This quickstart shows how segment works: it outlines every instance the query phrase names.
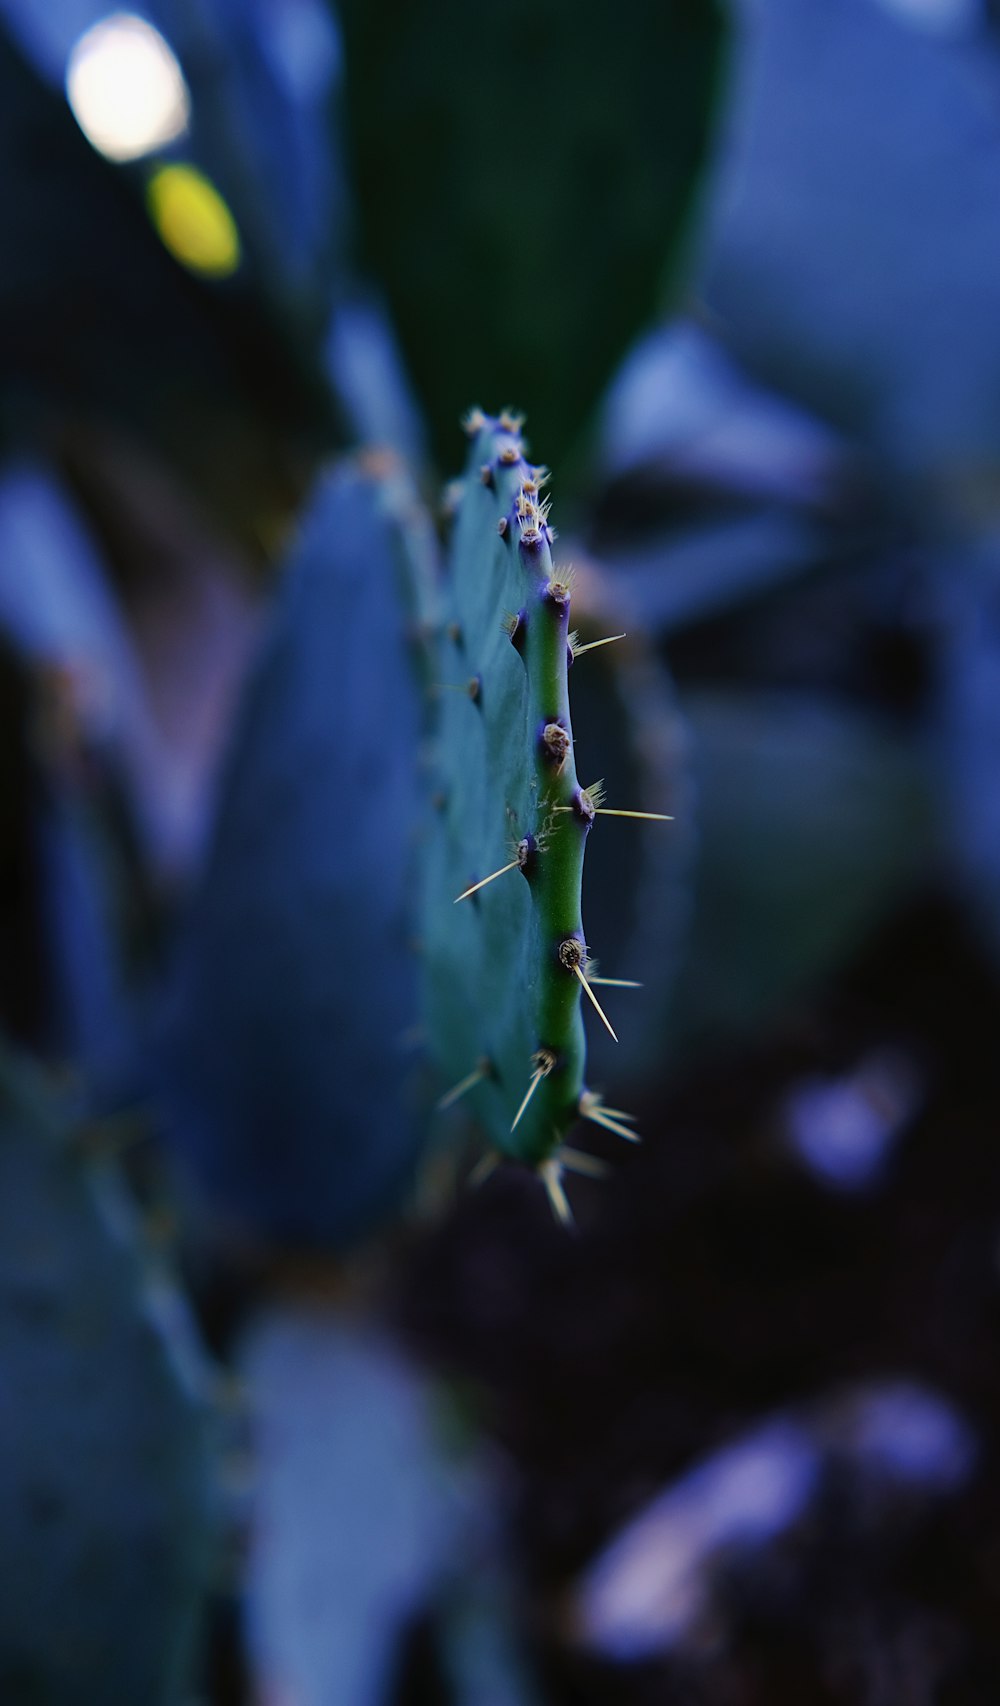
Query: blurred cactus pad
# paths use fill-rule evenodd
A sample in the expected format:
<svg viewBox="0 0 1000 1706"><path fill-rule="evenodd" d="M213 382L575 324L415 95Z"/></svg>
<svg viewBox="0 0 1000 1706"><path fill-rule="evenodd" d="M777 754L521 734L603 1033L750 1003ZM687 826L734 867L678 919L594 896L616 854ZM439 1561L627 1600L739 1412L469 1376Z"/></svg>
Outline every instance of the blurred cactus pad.
<svg viewBox="0 0 1000 1706"><path fill-rule="evenodd" d="M177 1706L186 1699L204 1602L215 1567L217 1501L213 1433L203 1367L183 1305L143 1243L134 1211L110 1163L94 1160L37 1071L3 1053L0 1057L0 1357L4 1373L0 1412L0 1696L5 1702Z"/></svg>
<svg viewBox="0 0 1000 1706"><path fill-rule="evenodd" d="M343 0L339 12L346 42L349 163L356 183L360 257L386 293L407 365L428 411L434 448L443 467L450 461L455 419L473 395L515 396L527 411L538 443L560 467L628 342L669 296L708 146L723 36L721 8L712 0L668 0L654 7L622 7L611 0L588 0L569 11L552 0L518 0L498 11L457 0Z"/></svg>
<svg viewBox="0 0 1000 1706"><path fill-rule="evenodd" d="M419 797L418 755L423 719L421 655L406 602L420 537L409 549L393 507L398 493L392 480L347 464L318 487L284 569L273 626L247 686L227 765L207 868L178 955L162 1054L163 1090L172 1136L208 1201L234 1229L281 1243L343 1244L365 1234L396 1204L412 1177L422 1135L406 1093L413 1062L406 1045L418 1017L413 901Z"/></svg>

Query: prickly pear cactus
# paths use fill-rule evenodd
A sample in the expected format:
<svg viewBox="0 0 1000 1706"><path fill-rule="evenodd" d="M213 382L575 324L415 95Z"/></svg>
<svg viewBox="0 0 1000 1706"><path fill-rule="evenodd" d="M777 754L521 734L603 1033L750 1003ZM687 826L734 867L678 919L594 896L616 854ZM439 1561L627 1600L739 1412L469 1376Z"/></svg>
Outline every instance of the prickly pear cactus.
<svg viewBox="0 0 1000 1706"><path fill-rule="evenodd" d="M106 1706L178 1706L188 1695L204 1600L216 1563L213 1425L202 1370L179 1300L143 1259L128 1204L111 1171L83 1153L39 1076L4 1050L0 1052L0 1369L0 1700Z"/></svg>
<svg viewBox="0 0 1000 1706"><path fill-rule="evenodd" d="M207 872L189 918L164 1025L162 1088L169 1139L208 1203L245 1237L277 1245L343 1246L367 1234L409 1189L422 1142L408 1091L413 1056L405 1041L417 1018L411 875L420 794L415 755L422 735L421 655L415 649L400 579L418 579L419 525L402 540L403 478L344 465L317 489L285 573L273 630L248 689L226 779Z"/></svg>
<svg viewBox="0 0 1000 1706"><path fill-rule="evenodd" d="M600 832L588 841L585 887L587 928L605 963L640 983L634 994L611 996L620 1043L616 1045L601 1026L591 1031L587 1072L616 1098L619 1088L648 1084L661 1072L666 1030L677 1028L677 1016L666 1011L683 960L692 910L690 901L695 855L695 819L688 730L661 656L644 630L641 615L620 598L614 580L590 560L574 561L573 626L582 644L626 630L624 641L592 651L572 673L574 735L589 772L613 780L615 798L635 807L674 814L671 825L645 820L617 826L600 821Z"/></svg>
<svg viewBox="0 0 1000 1706"><path fill-rule="evenodd" d="M463 1099L500 1154L540 1169L558 1214L566 1216L560 1171L587 1162L563 1142L581 1114L633 1138L628 1126L585 1087L584 993L601 1014L581 913L581 886L586 842L600 804L599 790L581 788L576 766L568 691L569 670L576 651L570 629L571 576L553 562L545 471L526 460L518 417L505 413L493 420L477 410L467 420L472 446L454 524L444 618L434 824L428 849L425 921L426 1001L431 1047L451 1087L441 1103Z"/></svg>

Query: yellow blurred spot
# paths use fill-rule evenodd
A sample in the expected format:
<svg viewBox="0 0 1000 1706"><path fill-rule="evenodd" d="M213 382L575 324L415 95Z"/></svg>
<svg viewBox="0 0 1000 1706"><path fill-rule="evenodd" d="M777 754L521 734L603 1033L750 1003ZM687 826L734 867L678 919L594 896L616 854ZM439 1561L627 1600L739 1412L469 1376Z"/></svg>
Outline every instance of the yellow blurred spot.
<svg viewBox="0 0 1000 1706"><path fill-rule="evenodd" d="M147 204L151 218L163 243L174 257L191 271L216 278L228 276L236 270L242 256L238 229L228 206L210 181L199 171L188 165L174 164L161 167L151 177L147 186Z"/></svg>

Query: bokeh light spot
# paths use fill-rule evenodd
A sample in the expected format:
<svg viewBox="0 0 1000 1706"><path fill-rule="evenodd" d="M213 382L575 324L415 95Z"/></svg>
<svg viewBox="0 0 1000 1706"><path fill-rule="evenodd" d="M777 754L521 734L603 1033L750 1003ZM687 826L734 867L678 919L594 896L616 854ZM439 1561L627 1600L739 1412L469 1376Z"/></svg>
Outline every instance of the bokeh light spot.
<svg viewBox="0 0 1000 1706"><path fill-rule="evenodd" d="M235 220L221 195L205 175L189 165L174 164L161 167L152 174L147 187L147 203L152 220L163 243L173 256L191 271L213 277L226 277L237 269L241 256L241 244Z"/></svg>
<svg viewBox="0 0 1000 1706"><path fill-rule="evenodd" d="M176 139L187 130L190 120L190 99L181 68L168 43L150 23L134 14L120 13L107 17L87 30L73 46L66 68L66 94L76 120L92 145L108 158L117 162L136 159Z"/></svg>

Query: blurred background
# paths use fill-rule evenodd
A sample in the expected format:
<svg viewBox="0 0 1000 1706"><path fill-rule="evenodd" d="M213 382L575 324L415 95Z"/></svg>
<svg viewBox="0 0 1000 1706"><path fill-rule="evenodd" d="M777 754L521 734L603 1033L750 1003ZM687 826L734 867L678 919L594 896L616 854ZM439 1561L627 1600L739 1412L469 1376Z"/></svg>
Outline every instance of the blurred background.
<svg viewBox="0 0 1000 1706"><path fill-rule="evenodd" d="M0 1699L15 1706L986 1706L1000 1699L1000 1047L1000 14L991 0L666 0L658 7L512 0L500 11L421 0L158 0L111 14L96 0L0 1ZM557 1227L536 1177L510 1166L470 1189L477 1141L425 1059L416 939L435 680L422 643L465 452L459 418L472 405L524 409L532 453L554 469L553 506L582 640L627 632L572 676L578 765L673 823L609 828L588 850L584 914L604 971L642 983L613 1003L621 1047L592 1032L593 1082L636 1115L641 1146L590 1128L604 1176L569 1182L575 1230Z"/></svg>

